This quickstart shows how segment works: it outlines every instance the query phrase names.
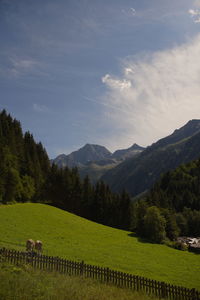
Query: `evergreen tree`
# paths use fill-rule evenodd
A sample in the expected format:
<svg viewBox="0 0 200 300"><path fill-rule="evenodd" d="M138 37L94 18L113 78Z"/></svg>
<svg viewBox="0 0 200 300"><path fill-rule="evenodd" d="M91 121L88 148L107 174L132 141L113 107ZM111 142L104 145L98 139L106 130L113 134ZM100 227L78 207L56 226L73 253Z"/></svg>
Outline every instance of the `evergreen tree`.
<svg viewBox="0 0 200 300"><path fill-rule="evenodd" d="M166 232L166 236L171 240L176 240L176 239L179 235L180 234L180 230L178 226L176 220L176 216L172 213L174 212L169 212L171 211L167 209L163 209L161 212L163 217L165 218L166 222L166 229L165 227Z"/></svg>
<svg viewBox="0 0 200 300"><path fill-rule="evenodd" d="M131 222L130 209L130 197L128 193L124 190L123 190L120 196L119 210L118 210L120 215L119 222L121 228L124 229L129 229L130 227Z"/></svg>
<svg viewBox="0 0 200 300"><path fill-rule="evenodd" d="M148 208L146 214L144 218L145 236L149 239L153 241L153 242L160 243L164 240L166 236L166 232L165 230L166 226L166 222L164 217L161 214L158 208L154 206Z"/></svg>
<svg viewBox="0 0 200 300"><path fill-rule="evenodd" d="M12 201L20 201L41 200L41 195L47 175L49 171L50 165L48 157L44 148L43 148L41 143L37 144L34 140L32 135L28 132L23 135L20 122L14 119L4 110L0 114L0 170L1 168L0 177L0 201L4 203Z"/></svg>
<svg viewBox="0 0 200 300"><path fill-rule="evenodd" d="M135 208L136 212L135 214L136 218L135 223L135 227L136 231L139 236L145 236L145 218L147 211L148 206L146 202L144 201L139 201L139 202L135 204Z"/></svg>
<svg viewBox="0 0 200 300"><path fill-rule="evenodd" d="M82 189L81 206L81 216L83 216L87 218L91 218L92 216L92 210L91 210L93 203L93 195L94 193L93 188L90 181L89 176L86 176L83 181Z"/></svg>

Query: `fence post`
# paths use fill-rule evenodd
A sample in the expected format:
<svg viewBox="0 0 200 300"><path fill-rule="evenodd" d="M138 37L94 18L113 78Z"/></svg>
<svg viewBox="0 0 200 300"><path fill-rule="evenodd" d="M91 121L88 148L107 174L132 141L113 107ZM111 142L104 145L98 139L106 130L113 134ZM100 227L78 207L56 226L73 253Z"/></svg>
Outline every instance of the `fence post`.
<svg viewBox="0 0 200 300"><path fill-rule="evenodd" d="M0 249L0 260L3 261L3 257L5 261L5 255L6 249L4 247Z"/></svg>
<svg viewBox="0 0 200 300"><path fill-rule="evenodd" d="M165 282L161 282L161 296L162 298L166 298L167 294L166 293L166 286Z"/></svg>
<svg viewBox="0 0 200 300"><path fill-rule="evenodd" d="M41 268L53 271L57 271L72 274L75 268L75 274L79 273L82 277L84 273L88 277L99 278L106 283L113 283L122 287L124 286L126 287L133 288L138 290L142 290L147 293L154 294L160 298L181 299L182 295L184 299L193 300L200 300L200 292L194 288L192 289L188 289L177 286L170 285L166 283L152 280L148 280L142 277L138 276L129 275L121 272L117 272L109 269L110 268L97 267L85 264L83 260L80 263L59 259L59 257L35 256L34 252L21 252L13 250L8 250L5 248L0 248L0 260L3 259L12 263L18 263L22 261L31 265L35 268Z"/></svg>
<svg viewBox="0 0 200 300"><path fill-rule="evenodd" d="M80 268L80 275L83 275L84 269L84 261L81 261Z"/></svg>
<svg viewBox="0 0 200 300"><path fill-rule="evenodd" d="M109 283L109 275L110 271L108 267L106 269L106 282Z"/></svg>
<svg viewBox="0 0 200 300"><path fill-rule="evenodd" d="M192 300L196 300L197 298L196 297L196 293L197 295L195 288L194 288L191 290L192 294Z"/></svg>

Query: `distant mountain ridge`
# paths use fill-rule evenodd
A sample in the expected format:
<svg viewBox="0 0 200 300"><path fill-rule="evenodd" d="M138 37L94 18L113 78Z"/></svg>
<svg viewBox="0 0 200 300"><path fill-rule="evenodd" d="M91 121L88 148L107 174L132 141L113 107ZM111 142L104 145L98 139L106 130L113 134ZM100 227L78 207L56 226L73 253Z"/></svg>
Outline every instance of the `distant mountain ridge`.
<svg viewBox="0 0 200 300"><path fill-rule="evenodd" d="M89 176L92 182L101 179L107 183L115 191L119 192L124 189L125 189L131 194L135 196L149 189L155 182L159 178L161 174L173 169L182 164L198 158L200 157L200 120L195 119L188 122L180 128L175 130L172 134L159 140L146 148L144 148L136 144L126 149L117 150L113 153L104 147L98 145L88 144L76 151L75 151L68 155L62 154L52 161L60 167L68 166L69 168L77 166L81 177Z"/></svg>
<svg viewBox="0 0 200 300"><path fill-rule="evenodd" d="M160 176L161 174L173 169L182 164L198 158L200 157L200 120L195 120L190 121L185 125L179 129L177 129L170 135L161 139L147 148L142 152L136 156L125 161L108 171L102 176L102 180L109 184L114 191L120 191L125 188L131 195L137 195L149 189Z"/></svg>
<svg viewBox="0 0 200 300"><path fill-rule="evenodd" d="M158 148L163 147L170 144L174 144L179 141L184 139L190 137L200 131L200 120L196 119L195 119L188 121L186 124L179 129L177 129L170 135L159 140L155 143L153 143L150 147L151 150L154 149ZM149 147L146 148L149 149Z"/></svg>
<svg viewBox="0 0 200 300"><path fill-rule="evenodd" d="M140 146L135 143L132 146L126 149L123 149L117 150L113 153L111 157L115 159L123 160L127 158L131 157L138 153L139 153L145 149L145 148Z"/></svg>
<svg viewBox="0 0 200 300"><path fill-rule="evenodd" d="M134 144L130 147L126 149L117 150L112 154L108 149L103 146L92 144L87 144L80 149L75 151L68 155L62 154L58 156L52 161L59 167L64 167L68 166L70 168L74 167L78 167L81 177L89 175L92 181L94 182L102 176L107 170L112 168L116 166L123 161L140 153L146 149L136 144Z"/></svg>
<svg viewBox="0 0 200 300"><path fill-rule="evenodd" d="M86 144L86 145L79 149L80 150L75 151L68 155L62 154L58 156L53 160L55 164L59 166L59 167L63 167L67 166L71 168L76 166L80 167L92 161L97 161L105 159L110 158L112 154L109 150L102 146L98 145L90 144Z"/></svg>

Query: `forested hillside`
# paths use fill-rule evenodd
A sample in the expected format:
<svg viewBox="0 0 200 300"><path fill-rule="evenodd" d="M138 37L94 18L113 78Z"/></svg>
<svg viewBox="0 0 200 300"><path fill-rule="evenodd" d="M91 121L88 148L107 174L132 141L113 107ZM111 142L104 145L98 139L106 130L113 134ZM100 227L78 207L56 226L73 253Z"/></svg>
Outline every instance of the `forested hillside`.
<svg viewBox="0 0 200 300"><path fill-rule="evenodd" d="M191 162L187 164L184 164L172 171L167 173L162 176L160 181L155 184L148 197L148 202L154 205L165 208L169 208L178 212L182 211L186 207L190 208L193 210L200 210L200 159Z"/></svg>
<svg viewBox="0 0 200 300"><path fill-rule="evenodd" d="M25 202L29 201L34 202L48 203L87 218L103 224L125 229L129 229L130 223L130 200L129 195L125 192L118 194L112 193L108 186L102 182L97 182L95 186L91 184L89 178L80 179L77 169L59 168L55 165L50 165L49 159L45 149L41 143L36 143L33 137L29 132L23 133L21 127L20 122L14 119L4 110L0 114L0 203Z"/></svg>
<svg viewBox="0 0 200 300"><path fill-rule="evenodd" d="M200 158L187 164L184 164L172 171L165 173L161 178L154 186L144 199L140 200L134 204L134 230L140 235L151 239L155 241L162 241L167 237L170 239L175 239L178 235L187 236L185 235L200 237Z"/></svg>
<svg viewBox="0 0 200 300"><path fill-rule="evenodd" d="M42 197L44 183L50 169L49 159L47 154L41 143L35 143L33 136L29 132L23 133L21 127L20 122L13 118L3 110L0 114L0 170L1 168L0 177L0 203L6 203L14 201L20 201L24 202L29 200L36 201Z"/></svg>
<svg viewBox="0 0 200 300"><path fill-rule="evenodd" d="M191 120L186 125L175 131L170 135L158 141L145 149L141 154L122 163L107 172L102 178L110 186L113 191L119 191L125 188L133 196L137 195L151 188L155 182L159 179L160 175L179 166L180 164L190 162L191 160L198 159L200 154L200 120Z"/></svg>

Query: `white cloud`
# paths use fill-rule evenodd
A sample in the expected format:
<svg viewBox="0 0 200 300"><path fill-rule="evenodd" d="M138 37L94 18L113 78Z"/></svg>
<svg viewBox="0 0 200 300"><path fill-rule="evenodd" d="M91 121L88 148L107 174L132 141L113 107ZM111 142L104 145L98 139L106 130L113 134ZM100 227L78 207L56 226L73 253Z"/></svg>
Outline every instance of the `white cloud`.
<svg viewBox="0 0 200 300"><path fill-rule="evenodd" d="M124 69L124 70L125 75L129 76L127 75L132 74L134 73L134 70L132 68L128 67Z"/></svg>
<svg viewBox="0 0 200 300"><path fill-rule="evenodd" d="M44 69L47 67L44 63L44 62L30 58L21 58L14 55L10 55L7 60L7 64L1 66L0 71L0 77L6 78L9 79L17 79L25 78L27 79L32 77L33 78L49 77L49 73Z"/></svg>
<svg viewBox="0 0 200 300"><path fill-rule="evenodd" d="M33 110L36 112L42 113L46 113L49 112L48 106L47 108L45 105L43 105L35 103L33 105Z"/></svg>
<svg viewBox="0 0 200 300"><path fill-rule="evenodd" d="M37 62L33 60L29 59L28 59L10 58L11 65L10 70L11 75L18 77L25 74L26 73L31 71L35 69L37 65Z"/></svg>
<svg viewBox="0 0 200 300"><path fill-rule="evenodd" d="M10 57L10 62L9 66L6 71L4 75L6 76L18 78L24 75L29 74L36 71L38 72L38 65L39 65L37 61L30 59L23 59L15 57Z"/></svg>
<svg viewBox="0 0 200 300"><path fill-rule="evenodd" d="M12 58L13 66L16 68L25 69L29 69L33 67L36 63L35 61L31 60L22 59L20 60L13 60Z"/></svg>
<svg viewBox="0 0 200 300"><path fill-rule="evenodd" d="M134 16L136 14L136 10L135 9L131 7L130 10L131 14Z"/></svg>
<svg viewBox="0 0 200 300"><path fill-rule="evenodd" d="M107 74L103 77L102 78L102 82L106 84L108 87L117 89L118 90L123 91L129 89L131 87L131 83L130 81L125 79L121 80L112 78L109 74Z"/></svg>
<svg viewBox="0 0 200 300"><path fill-rule="evenodd" d="M189 9L188 13L190 14L195 24L196 23L200 23L200 9ZM198 6L197 3L196 6ZM199 3L200 5L200 0Z"/></svg>
<svg viewBox="0 0 200 300"><path fill-rule="evenodd" d="M194 39L180 46L161 52L157 52L139 59L132 57L124 60L124 65L121 77L116 79L107 74L101 80L110 88L103 98L103 102L109 104L105 111L105 122L109 123L117 132L116 136L110 136L104 144L117 148L120 146L128 146L135 142L145 145L149 144L166 135L170 134L175 128L179 128L192 118L200 118L200 60L199 56L200 50L200 34Z"/></svg>
<svg viewBox="0 0 200 300"><path fill-rule="evenodd" d="M127 16L125 17L131 17L136 15L136 10L132 7L127 9L122 9L122 13L125 15Z"/></svg>
<svg viewBox="0 0 200 300"><path fill-rule="evenodd" d="M199 10L190 9L189 11L188 11L190 15L194 16L199 15L200 11L199 13Z"/></svg>

